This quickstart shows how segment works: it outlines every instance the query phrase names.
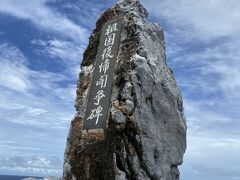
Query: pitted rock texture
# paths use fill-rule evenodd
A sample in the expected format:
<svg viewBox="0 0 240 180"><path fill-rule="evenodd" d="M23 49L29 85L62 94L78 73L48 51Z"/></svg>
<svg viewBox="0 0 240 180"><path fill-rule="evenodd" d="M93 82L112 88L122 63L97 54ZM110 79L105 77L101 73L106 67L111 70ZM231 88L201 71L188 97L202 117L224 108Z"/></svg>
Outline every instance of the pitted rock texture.
<svg viewBox="0 0 240 180"><path fill-rule="evenodd" d="M180 179L178 165L182 164L184 154L186 147L186 123L183 111L183 105L181 96L171 69L167 66L166 61L164 38L163 30L156 24L152 23L147 20L148 13L138 0L120 0L116 5L102 14L96 25L96 28L91 35L89 40L89 44L84 54L77 89L76 107L77 113L71 123L65 151L64 168L64 172L63 179L68 180L177 180ZM123 25L118 56L114 72L114 82L111 99L110 115L108 121L108 128L105 130L97 130L85 132L82 129L83 120L87 103L87 97L93 73L102 26L108 21L116 18L120 16L123 16Z"/></svg>

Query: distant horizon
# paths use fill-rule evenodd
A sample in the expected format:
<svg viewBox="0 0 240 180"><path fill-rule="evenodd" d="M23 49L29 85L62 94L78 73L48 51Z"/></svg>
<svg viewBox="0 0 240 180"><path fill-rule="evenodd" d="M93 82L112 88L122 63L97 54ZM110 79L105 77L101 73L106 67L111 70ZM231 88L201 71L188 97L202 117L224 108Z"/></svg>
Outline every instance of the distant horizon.
<svg viewBox="0 0 240 180"><path fill-rule="evenodd" d="M21 175L17 174L19 175L15 174L0 174L0 176L14 176L27 177L39 178L43 178L51 176L52 176L54 175L45 176L31 175L27 175L19 174ZM60 176L61 177L58 176L53 176L57 178L63 178Z"/></svg>
<svg viewBox="0 0 240 180"><path fill-rule="evenodd" d="M0 180L21 180L27 178L33 178L41 180L42 179L50 177L53 177L57 179L62 179L62 177L48 176L43 177L41 176L28 176L22 175L24 176L20 175L2 175L0 174ZM4 179L1 179L2 178L4 177Z"/></svg>
<svg viewBox="0 0 240 180"><path fill-rule="evenodd" d="M29 175L18 175L4 174L0 174L0 176L14 176L27 177L40 178L45 178L43 176Z"/></svg>
<svg viewBox="0 0 240 180"><path fill-rule="evenodd" d="M28 176L22 175L24 176L20 175L1 175L0 173L0 180L2 176L3 177L6 177L4 178L8 177L10 178L4 179L1 180L13 180L12 178L14 178L14 180L19 180L20 180L23 178L31 178L42 179L46 177L43 177L39 176L41 177L35 176ZM17 179L17 178L21 178L21 179Z"/></svg>

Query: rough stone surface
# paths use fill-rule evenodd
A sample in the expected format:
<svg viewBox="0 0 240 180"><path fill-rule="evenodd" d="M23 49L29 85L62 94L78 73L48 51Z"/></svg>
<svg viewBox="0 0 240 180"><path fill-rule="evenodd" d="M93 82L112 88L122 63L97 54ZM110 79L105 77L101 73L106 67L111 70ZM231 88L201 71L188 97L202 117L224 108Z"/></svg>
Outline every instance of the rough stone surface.
<svg viewBox="0 0 240 180"><path fill-rule="evenodd" d="M64 173L63 178L66 180L125 180L129 179L134 180L177 180L180 178L178 166L182 164L184 154L186 147L186 124L183 109L182 99L171 69L167 66L166 61L164 38L163 30L156 24L152 23L147 20L148 14L138 0L120 0L116 5L103 13L97 22L96 27L89 39L89 44L84 54L77 89L76 107L77 113L71 123L65 151L64 168ZM86 132L82 130L83 120L87 102L87 96L93 72L94 63L96 59L97 50L102 26L108 21L118 17L123 15L123 27L121 35L120 46L114 73L114 82L111 100L110 115L108 121L108 128L105 130L94 130Z"/></svg>

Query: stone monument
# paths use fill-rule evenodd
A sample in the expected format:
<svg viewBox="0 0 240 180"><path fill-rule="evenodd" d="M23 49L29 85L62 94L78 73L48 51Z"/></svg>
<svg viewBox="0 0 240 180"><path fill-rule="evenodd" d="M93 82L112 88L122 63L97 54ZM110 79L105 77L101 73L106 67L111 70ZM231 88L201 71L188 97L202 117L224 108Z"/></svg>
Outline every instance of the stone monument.
<svg viewBox="0 0 240 180"><path fill-rule="evenodd" d="M77 112L71 123L65 151L63 180L180 180L178 166L182 164L186 145L186 123L183 111L182 99L171 69L167 65L163 30L158 24L152 23L147 20L148 13L138 0L119 0L115 6L105 11L96 23L96 28L91 34L88 46L84 53L81 68L80 76L77 85L77 96L75 105Z"/></svg>

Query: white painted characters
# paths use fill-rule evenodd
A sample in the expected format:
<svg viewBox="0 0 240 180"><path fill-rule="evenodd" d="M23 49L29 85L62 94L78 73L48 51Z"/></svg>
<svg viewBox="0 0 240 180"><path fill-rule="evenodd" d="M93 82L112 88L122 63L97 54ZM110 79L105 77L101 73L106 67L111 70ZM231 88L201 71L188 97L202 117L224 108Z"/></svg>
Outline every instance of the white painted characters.
<svg viewBox="0 0 240 180"><path fill-rule="evenodd" d="M99 67L99 72L102 73L102 71L105 75L106 73L109 68L110 64L110 60L109 59L105 59L105 61L100 64Z"/></svg>
<svg viewBox="0 0 240 180"><path fill-rule="evenodd" d="M106 99L110 98L105 95L108 90L109 86L108 79L108 75L111 79L111 75L109 75L109 68L111 67L111 64L114 57L114 48L116 45L116 41L117 41L116 37L118 33L115 31L118 31L118 23L115 23L113 24L108 25L103 36L104 38L102 42L103 48L101 48L100 56L99 59L100 61L97 66L98 71L98 75L95 82L94 83L96 89L94 92L92 101L90 103L92 104L91 109L91 115L89 112L87 120L91 120L95 121L95 125L100 124L101 120L101 116L105 117L105 112L108 112L105 108Z"/></svg>
<svg viewBox="0 0 240 180"><path fill-rule="evenodd" d="M90 119L91 120L95 118L96 118L96 120L95 124L96 126L99 120L99 117L103 115L102 113L101 115L102 110L103 110L102 106L98 106L98 107L92 110L90 111L92 111L90 115L87 119L89 120Z"/></svg>
<svg viewBox="0 0 240 180"><path fill-rule="evenodd" d="M108 75L101 75L99 79L96 83L96 86L100 86L101 88L105 88L107 84Z"/></svg>
<svg viewBox="0 0 240 180"><path fill-rule="evenodd" d="M114 33L110 34L110 35L106 37L104 45L107 46L109 46L114 45L115 39L116 34Z"/></svg>
<svg viewBox="0 0 240 180"><path fill-rule="evenodd" d="M113 32L116 31L118 31L117 26L119 24L115 23L113 24L108 26L108 27L105 32L105 36L106 34L107 36Z"/></svg>
<svg viewBox="0 0 240 180"><path fill-rule="evenodd" d="M101 54L102 60L103 60L107 58L111 58L115 55L111 55L112 50L112 46L108 46L107 48L104 48L102 55Z"/></svg>
<svg viewBox="0 0 240 180"><path fill-rule="evenodd" d="M96 105L99 105L101 99L105 97L106 97L103 90L99 90L97 93L98 94L94 97L94 101L95 100L97 101L93 103Z"/></svg>

